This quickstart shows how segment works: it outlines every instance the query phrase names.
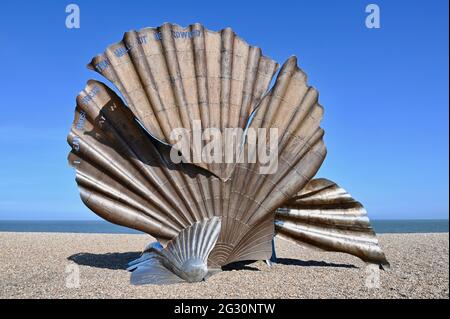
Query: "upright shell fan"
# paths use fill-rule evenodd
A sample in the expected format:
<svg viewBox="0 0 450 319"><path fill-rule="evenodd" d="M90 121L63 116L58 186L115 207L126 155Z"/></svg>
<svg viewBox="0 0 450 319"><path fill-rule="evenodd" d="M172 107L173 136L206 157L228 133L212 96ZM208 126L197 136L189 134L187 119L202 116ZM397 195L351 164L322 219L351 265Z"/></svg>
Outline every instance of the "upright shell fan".
<svg viewBox="0 0 450 319"><path fill-rule="evenodd" d="M92 79L78 96L74 122L67 141L73 147L68 161L76 168L76 178L83 202L98 215L114 223L146 232L156 238L163 247L151 246L140 259L130 264L133 283L166 283L203 280L212 270L234 261L267 259L271 258L275 224L278 235L324 249L352 253L371 263L388 264L366 219L363 226L357 219L366 213L361 211L354 222L346 215L351 207L345 192L337 192L333 201L321 194L330 184L312 181L326 154L320 122L324 111L319 104L317 91L307 85L305 74L298 68L295 57L289 58L282 67L271 90L266 92L278 67L277 63L262 55L260 49L250 46L228 29L213 33L196 23L185 29L168 23L160 27L127 32L122 42L110 46L103 55L96 56L89 65L115 84L126 100L128 106L107 86ZM189 143L189 150L180 147L174 130L184 129L190 141L195 141L198 126L201 132L213 127L222 134L230 128L242 133L233 136L234 140L225 140L223 152L212 161L205 160L202 152L211 141L200 140L200 145ZM273 154L267 162L255 160L261 153L254 145L268 145L262 150ZM173 150L180 151L184 160L180 163L173 161ZM286 213L281 207L294 208L303 213ZM279 133L272 136L252 132L266 132L274 129ZM306 200L315 194L324 200ZM225 160L230 153L233 161Z"/></svg>
<svg viewBox="0 0 450 319"><path fill-rule="evenodd" d="M97 71L115 84L125 98L128 105L137 118L153 136L162 141L174 145L177 141L174 129L184 128L192 139L196 123L201 129L216 128L222 130L226 128L244 128L249 116L266 92L278 66L276 62L262 55L259 48L250 46L243 40L236 36L230 28L217 32L207 30L198 23L185 28L170 24L165 24L158 28L145 28L138 32L132 31L125 33L123 40L107 48L104 54L94 57L88 67ZM224 157L216 163L206 163L201 159L200 146L191 142L190 154L184 154L202 167L207 168L222 179L226 180L231 173L229 165L219 165L226 162Z"/></svg>

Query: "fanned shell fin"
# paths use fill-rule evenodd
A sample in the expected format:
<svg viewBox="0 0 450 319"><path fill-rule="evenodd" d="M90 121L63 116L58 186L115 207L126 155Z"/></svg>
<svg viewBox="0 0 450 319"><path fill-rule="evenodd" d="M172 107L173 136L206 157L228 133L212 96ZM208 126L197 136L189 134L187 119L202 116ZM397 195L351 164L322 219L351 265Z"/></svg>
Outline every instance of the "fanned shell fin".
<svg viewBox="0 0 450 319"><path fill-rule="evenodd" d="M160 242L164 243L173 238L183 229L199 220L209 218L211 213L206 210L199 190L200 180L206 177L201 169L193 165L189 167L167 163L159 142L152 140L136 122L131 112L116 94L101 83L91 80L84 91L78 95L74 122L67 140L72 147L68 161L76 168L76 180L79 186L81 198L90 209L108 221L145 232L157 238Z"/></svg>
<svg viewBox="0 0 450 319"><path fill-rule="evenodd" d="M139 264L146 262L148 259L152 258L154 250L155 251L160 251L165 248L158 242L150 242L145 248L141 256L138 258L129 262L128 264L127 271L131 271L135 269L139 266Z"/></svg>
<svg viewBox="0 0 450 319"><path fill-rule="evenodd" d="M163 285L179 283L183 282L184 280L166 268L156 256L152 256L144 262L139 264L139 266L135 268L131 274L130 283L134 285L139 285L150 284Z"/></svg>
<svg viewBox="0 0 450 319"><path fill-rule="evenodd" d="M260 49L250 45L240 38L229 28L216 32L205 29L201 24L193 24L185 28L174 24L166 23L159 27L126 32L122 41L108 47L104 53L94 57L88 66L113 82L125 98L128 105L139 120L150 133L158 139L179 148L177 135L172 135L173 129L183 129L192 142L196 125L194 121L199 124L199 128L216 128L223 132L225 128L244 128L248 118L268 89L271 81L278 68L278 63L262 54ZM221 179L226 180L231 172L228 164L204 162L197 144L191 143L190 156L183 154L184 159L201 167L208 169Z"/></svg>
<svg viewBox="0 0 450 319"><path fill-rule="evenodd" d="M325 179L313 179L304 188L283 205L281 209L277 210L275 217L275 227L278 236L304 245L316 247L324 250L348 253L356 256L367 262L378 264L389 269L389 264L383 252L379 246L375 233L372 228L365 209L362 204L355 200L342 188L335 183Z"/></svg>
<svg viewBox="0 0 450 319"><path fill-rule="evenodd" d="M215 245L220 233L221 222L219 218L214 217L210 219L196 223L191 226L181 231L179 235L173 240L169 242L167 246L161 253L170 264L165 265L170 268L182 278L190 282L203 280L208 273L208 268L207 263L209 255Z"/></svg>
<svg viewBox="0 0 450 319"><path fill-rule="evenodd" d="M254 259L270 259L272 250L271 241L274 233L273 212L303 188L316 173L325 158L326 150L323 140L323 131L319 125L324 111L319 104L317 91L308 85L304 72L298 67L296 57L291 57L283 64L274 86L261 102L249 120L248 126L254 133L264 128L267 135L257 136L253 140L248 132L240 158L245 158L241 163L237 162L230 181L222 186L222 197L224 210L229 212L222 222L222 231L216 246L211 254L211 264L223 265L234 261ZM259 161L253 162L248 159L257 152L255 145L259 144L264 139L268 140L267 153L272 155L266 163ZM277 134L269 137L272 131Z"/></svg>
<svg viewBox="0 0 450 319"><path fill-rule="evenodd" d="M214 217L210 219L195 223L191 226L181 231L178 236L168 243L167 247L163 249L154 245L146 250L141 257L129 263L128 270L132 271L131 284L167 284L185 281L192 282L197 282L206 279L218 271L217 269L208 269L207 262L209 254L214 246L220 233L220 218Z"/></svg>

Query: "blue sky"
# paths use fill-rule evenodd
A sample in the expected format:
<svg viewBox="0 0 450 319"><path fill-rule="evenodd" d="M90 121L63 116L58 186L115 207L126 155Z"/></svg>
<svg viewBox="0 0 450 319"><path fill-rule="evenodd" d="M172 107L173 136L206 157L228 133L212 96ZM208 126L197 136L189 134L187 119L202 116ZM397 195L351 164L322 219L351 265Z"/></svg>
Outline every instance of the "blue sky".
<svg viewBox="0 0 450 319"><path fill-rule="evenodd" d="M309 75L309 83L319 90L321 104L326 108L322 126L325 130L328 155L318 175L336 181L365 205L371 218L448 218L449 159L448 138L449 93L448 88L448 1L349 1L271 1L267 2L223 1L222 5L215 1L109 1L71 1L79 5L81 13L81 29L67 29L65 25L67 1L42 1L36 2L2 1L0 13L1 67L0 87L1 95L0 136L0 219L97 219L81 202L74 179L74 172L67 164L66 157L70 149L65 139L72 121L76 95L90 78L103 79L85 66L94 55L103 51L108 45L121 39L124 31L171 22L183 25L199 22L216 31L231 25L235 32L251 44L260 46L267 55L282 63L291 55L297 55L301 66ZM378 4L381 11L381 29L365 28L365 6L370 3Z"/></svg>

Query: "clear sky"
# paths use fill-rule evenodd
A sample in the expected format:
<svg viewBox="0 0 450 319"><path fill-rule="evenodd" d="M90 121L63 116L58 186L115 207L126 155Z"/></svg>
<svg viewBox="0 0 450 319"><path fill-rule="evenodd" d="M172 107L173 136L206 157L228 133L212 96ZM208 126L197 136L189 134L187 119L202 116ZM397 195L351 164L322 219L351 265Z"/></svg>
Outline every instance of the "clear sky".
<svg viewBox="0 0 450 319"><path fill-rule="evenodd" d="M318 89L325 114L322 126L326 132L325 140L328 150L328 155L318 175L336 181L365 205L371 218L448 218L449 164L448 132L449 92L448 0L394 1L369 0L365 1L257 1L182 1L74 1L81 10L80 29L67 29L65 25L67 1L2 1L0 5L0 80L1 104L0 127L0 219L93 219L98 218L81 203L74 178L74 171L67 164L68 147L66 139L74 114L75 97L89 78L102 80L100 76L84 67L94 55L103 51L108 45L121 39L125 31L171 22L185 26L199 21L211 30L219 30L229 26L250 44L260 46L265 54L282 63L291 55L297 55L301 66L309 76L309 83ZM375 2L381 9L381 29L368 29L365 25L365 6Z"/></svg>

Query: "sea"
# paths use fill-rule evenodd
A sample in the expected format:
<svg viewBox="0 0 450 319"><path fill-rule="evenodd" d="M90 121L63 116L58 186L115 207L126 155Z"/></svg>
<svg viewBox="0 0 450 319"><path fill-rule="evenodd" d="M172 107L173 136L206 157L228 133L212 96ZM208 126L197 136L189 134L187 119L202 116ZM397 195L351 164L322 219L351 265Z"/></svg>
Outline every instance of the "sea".
<svg viewBox="0 0 450 319"><path fill-rule="evenodd" d="M34 220L0 220L0 232L47 232L70 233L82 233L137 234L142 233L135 230L120 226L101 220L52 220L54 221L44 220L40 221ZM372 220L371 223L376 233L441 233L449 232L449 220L416 220Z"/></svg>

